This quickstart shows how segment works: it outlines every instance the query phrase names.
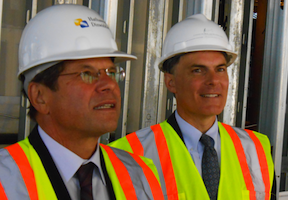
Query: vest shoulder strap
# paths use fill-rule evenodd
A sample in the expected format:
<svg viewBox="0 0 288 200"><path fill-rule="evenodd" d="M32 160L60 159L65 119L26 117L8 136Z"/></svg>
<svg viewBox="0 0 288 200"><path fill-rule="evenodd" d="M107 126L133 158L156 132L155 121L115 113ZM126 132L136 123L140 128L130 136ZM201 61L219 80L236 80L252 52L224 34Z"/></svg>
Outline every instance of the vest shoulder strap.
<svg viewBox="0 0 288 200"><path fill-rule="evenodd" d="M35 176L34 172L25 153L19 144L17 143L4 148L1 151L1 161L0 168L5 167L14 171L6 172L2 171L0 175L0 180L2 184L3 191L2 194L6 192L7 198L14 197L18 195L15 189L16 187L22 188L24 193L23 195L36 200L38 199L38 194ZM10 184L11 182L17 185ZM9 157L12 159L7 159Z"/></svg>
<svg viewBox="0 0 288 200"><path fill-rule="evenodd" d="M264 185L262 190L266 200L270 198L271 187L273 178L273 163L267 162L271 160L272 160L270 152L268 154L266 149L270 149L270 144L268 138L262 134L248 130L244 130L236 127L232 127L226 124L221 123L219 126L221 131L221 125L223 126L231 138L233 142L241 168L247 189L250 191L250 199L255 199L259 195L254 191L258 191L260 186L257 182L262 179ZM261 170L256 170L260 175L260 177L251 170L256 168Z"/></svg>
<svg viewBox="0 0 288 200"><path fill-rule="evenodd" d="M117 199L164 199L159 182L159 180L155 174L155 170L152 170L151 167L155 167L150 161L137 155L118 149L109 147L108 145L100 144L109 177L110 177L115 193Z"/></svg>
<svg viewBox="0 0 288 200"><path fill-rule="evenodd" d="M0 181L0 199L4 200L8 200L7 196L6 195L5 191Z"/></svg>

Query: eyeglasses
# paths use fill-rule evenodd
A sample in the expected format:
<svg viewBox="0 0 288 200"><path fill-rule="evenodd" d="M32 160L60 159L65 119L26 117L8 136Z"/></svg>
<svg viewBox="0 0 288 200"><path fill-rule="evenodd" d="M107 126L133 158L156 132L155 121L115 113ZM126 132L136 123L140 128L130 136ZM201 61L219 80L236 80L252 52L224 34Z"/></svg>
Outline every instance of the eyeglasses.
<svg viewBox="0 0 288 200"><path fill-rule="evenodd" d="M113 80L114 80L118 83L119 81L123 81L125 78L125 73L124 69L118 66L113 66L115 67L108 68L106 69L101 69L95 72L89 71L76 72L72 73L61 74L58 76L75 75L80 76L84 83L91 84L95 81L98 80L101 74L101 71L103 70L106 74L108 76Z"/></svg>

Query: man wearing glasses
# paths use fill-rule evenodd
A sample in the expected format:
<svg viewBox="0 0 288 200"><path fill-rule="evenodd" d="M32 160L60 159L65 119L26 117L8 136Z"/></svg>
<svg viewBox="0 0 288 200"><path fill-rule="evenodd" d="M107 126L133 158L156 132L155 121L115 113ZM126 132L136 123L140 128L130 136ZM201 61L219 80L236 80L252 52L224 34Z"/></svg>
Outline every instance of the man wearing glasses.
<svg viewBox="0 0 288 200"><path fill-rule="evenodd" d="M128 152L106 146L99 143L100 136L116 129L121 106L120 92L118 82L124 79L125 71L114 64L123 61L136 59L135 56L118 51L117 46L108 27L98 14L84 6L74 5L55 5L40 12L28 23L23 32L19 48L19 76L23 83L25 93L28 97L31 104L29 111L29 116L38 123L29 136L24 140L0 150L0 199L16 200L21 199L60 199L64 200L121 199L164 199L157 177L157 173L153 164L144 164L151 162Z"/></svg>

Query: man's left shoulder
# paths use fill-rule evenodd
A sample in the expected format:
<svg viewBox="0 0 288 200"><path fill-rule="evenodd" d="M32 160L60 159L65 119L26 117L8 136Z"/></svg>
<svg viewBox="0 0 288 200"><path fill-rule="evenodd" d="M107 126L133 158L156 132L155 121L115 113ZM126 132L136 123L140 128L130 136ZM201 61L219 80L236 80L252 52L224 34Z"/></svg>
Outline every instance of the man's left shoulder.
<svg viewBox="0 0 288 200"><path fill-rule="evenodd" d="M224 133L226 131L222 131L225 129L230 136L234 134L230 132L235 132L241 140L246 140L246 139L254 141L254 143L259 141L262 145L266 146L270 146L270 142L268 137L265 134L257 132L257 131L247 129L243 129L238 127L236 127L221 123L218 123L220 134L220 135ZM248 144L247 142L246 144Z"/></svg>
<svg viewBox="0 0 288 200"><path fill-rule="evenodd" d="M152 159L135 154L121 149L110 146L104 144L100 144L102 152L104 151L104 153L106 156L104 155L104 160L109 158L110 159L115 159L115 155L122 163L128 164L130 166L135 166L139 167L140 166L145 168L147 167L151 169L154 173L157 171ZM139 168L134 168L137 169Z"/></svg>
<svg viewBox="0 0 288 200"><path fill-rule="evenodd" d="M260 140L261 142L264 141L262 142L266 141L270 143L269 140L269 138L267 137L268 136L262 133L260 133L256 131L248 129L243 129L238 127L234 127L234 128L242 131L249 135L250 138L255 140L256 139Z"/></svg>

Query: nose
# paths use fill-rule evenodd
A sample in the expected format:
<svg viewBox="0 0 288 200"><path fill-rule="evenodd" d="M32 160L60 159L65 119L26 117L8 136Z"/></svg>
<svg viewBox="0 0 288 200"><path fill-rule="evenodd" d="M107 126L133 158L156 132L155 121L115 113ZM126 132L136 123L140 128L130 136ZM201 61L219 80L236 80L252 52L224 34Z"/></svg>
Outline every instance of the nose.
<svg viewBox="0 0 288 200"><path fill-rule="evenodd" d="M206 84L209 85L217 85L215 84L219 83L219 76L216 72L212 71L210 71L206 73Z"/></svg>
<svg viewBox="0 0 288 200"><path fill-rule="evenodd" d="M119 88L118 83L110 77L104 72L102 72L99 76L99 78L97 82L96 83L97 87L96 85L96 90L99 92L105 92L112 91L116 88Z"/></svg>

